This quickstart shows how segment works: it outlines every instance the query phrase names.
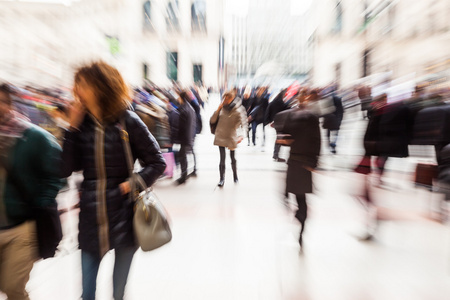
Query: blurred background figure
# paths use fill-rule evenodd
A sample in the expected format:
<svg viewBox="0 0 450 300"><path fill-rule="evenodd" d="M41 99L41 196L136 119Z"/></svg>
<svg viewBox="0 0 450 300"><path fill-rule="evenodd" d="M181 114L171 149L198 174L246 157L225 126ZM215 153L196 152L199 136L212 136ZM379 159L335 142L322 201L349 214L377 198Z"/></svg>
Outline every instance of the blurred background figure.
<svg viewBox="0 0 450 300"><path fill-rule="evenodd" d="M254 106L255 99L252 94L252 90L250 86L246 86L243 93L242 100L242 104L246 112L248 118L250 115L251 110ZM247 137L248 141L248 146L250 146L250 135L251 123L248 123Z"/></svg>
<svg viewBox="0 0 450 300"><path fill-rule="evenodd" d="M290 153L286 178L286 197L290 192L296 196L298 207L295 216L301 225L301 228L298 240L301 248L303 247L303 234L307 217L307 209L306 194L313 192L312 172L317 165L320 153L321 143L319 120L317 115L308 110L308 106L307 99L302 95L297 99L299 100L298 107L287 111L281 112L275 116L274 126L278 132L289 135L283 143L290 145Z"/></svg>
<svg viewBox="0 0 450 300"><path fill-rule="evenodd" d="M368 175L372 173L375 181L375 185L380 186L384 183L382 179L388 157L403 158L409 156L408 147L412 134L412 121L409 109L402 102L390 104L388 104L387 94L382 94L373 101L368 115L369 121L364 137L364 144L365 154L361 161L355 170L358 173L365 175L364 182L364 192L361 198L363 201L368 213L367 218L368 229L367 236L362 239L371 239L376 228L373 224L377 222L377 214L375 205L371 195L371 182ZM376 156L375 165L376 172L372 172L371 156Z"/></svg>
<svg viewBox="0 0 450 300"><path fill-rule="evenodd" d="M364 119L368 118L368 114L370 109L371 109L371 104L372 100L371 89L369 86L360 86L358 90L358 96L360 100L362 114Z"/></svg>
<svg viewBox="0 0 450 300"><path fill-rule="evenodd" d="M323 102L326 102L326 111L322 111L323 116L323 120L322 127L327 130L327 135L328 143L331 153L336 154L336 146L338 138L339 130L342 122L344 111L342 103L342 99L336 95L334 88L326 95L324 95L324 99L320 100Z"/></svg>
<svg viewBox="0 0 450 300"><path fill-rule="evenodd" d="M192 152L193 162L193 171L188 175L191 176L196 177L197 175L197 159L195 153L195 139L197 135L202 133L203 125L202 117L201 112L201 108L204 108L204 103L206 103L202 99L200 95L197 91L198 87L194 86L196 87L191 88L192 93L188 93L189 103L191 105L195 112L195 130L193 140L193 144L191 154Z"/></svg>
<svg viewBox="0 0 450 300"><path fill-rule="evenodd" d="M177 135L174 139L173 142L180 145L180 149L178 153L178 158L180 163L181 171L181 175L179 179L177 179L177 184L181 184L185 183L188 177L188 166L187 153L193 153L194 142L196 133L196 115L195 111L191 105L189 97L187 93L183 91L179 94L178 101L178 106L177 110L178 114L178 126ZM193 173L195 174L196 171L195 166L195 157L194 160L194 169Z"/></svg>
<svg viewBox="0 0 450 300"><path fill-rule="evenodd" d="M235 183L238 183L237 165L237 161L235 157L235 150L244 137L247 133L247 119L244 107L242 106L242 102L240 98L238 98L234 92L230 91L223 94L223 99L218 108L211 117L210 122L212 124L216 124L214 145L219 146L220 158L219 169L220 179L218 184L219 188L224 186L225 176L225 162L226 158L225 153L225 148L229 148L230 152L231 163L233 174L233 179Z"/></svg>
<svg viewBox="0 0 450 300"><path fill-rule="evenodd" d="M64 138L61 175L66 178L76 171L83 171L83 180L80 193L79 236L79 246L81 253L83 299L95 299L98 269L103 258L109 250L115 249L115 258L113 276L113 299L123 299L129 271L136 248L132 224L134 204L130 195L139 182L144 182L149 188L164 171L165 163L157 143L145 125L134 112L128 110L130 104L128 90L119 72L113 67L103 62L97 62L80 67L75 73L74 93L77 101L72 108L70 116L70 126ZM133 162L138 158L142 169L130 179L122 138L128 138L133 154ZM126 137L122 131L127 131Z"/></svg>
<svg viewBox="0 0 450 300"><path fill-rule="evenodd" d="M61 149L54 137L42 129L32 124L23 116L12 110L12 87L6 84L0 84L0 91L0 291L4 292L9 299L29 299L28 294L25 288L34 263L41 257L46 258L54 255L57 246L62 237L60 222L55 199L61 186L58 167L61 153ZM43 240L38 240L36 221L36 217L48 219L47 224L52 224L53 229L45 232L51 242L48 254L43 252ZM56 231L56 236L52 235Z"/></svg>
<svg viewBox="0 0 450 300"><path fill-rule="evenodd" d="M287 97L285 97L287 90L286 88L279 92L277 96L270 102L267 108L265 116L264 126L269 124L273 127L273 122L276 115L281 112L289 108L288 104L286 103ZM275 141L275 144L273 154L273 159L278 162L285 162L285 159L279 157L279 153L280 151L281 145Z"/></svg>
<svg viewBox="0 0 450 300"><path fill-rule="evenodd" d="M257 128L259 124L262 124L262 142L261 146L264 148L265 142L265 129L264 119L267 107L268 107L268 102L269 96L267 87L260 87L257 91L257 93L248 118L248 123L251 124L252 134L252 140L253 146L256 146L256 138Z"/></svg>

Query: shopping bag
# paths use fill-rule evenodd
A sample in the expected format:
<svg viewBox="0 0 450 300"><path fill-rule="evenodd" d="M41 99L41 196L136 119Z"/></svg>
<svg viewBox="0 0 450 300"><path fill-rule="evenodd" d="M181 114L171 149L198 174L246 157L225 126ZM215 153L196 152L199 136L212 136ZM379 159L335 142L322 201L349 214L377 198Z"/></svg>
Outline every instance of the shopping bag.
<svg viewBox="0 0 450 300"><path fill-rule="evenodd" d="M166 163L166 166L163 176L170 178L172 178L175 165L174 153L172 152L164 152L166 153L162 153Z"/></svg>

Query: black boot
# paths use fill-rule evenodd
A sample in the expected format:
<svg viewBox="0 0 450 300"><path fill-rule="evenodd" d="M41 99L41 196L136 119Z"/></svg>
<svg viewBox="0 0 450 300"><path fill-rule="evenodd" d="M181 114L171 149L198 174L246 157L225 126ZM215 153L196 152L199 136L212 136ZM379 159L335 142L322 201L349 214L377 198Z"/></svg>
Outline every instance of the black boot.
<svg viewBox="0 0 450 300"><path fill-rule="evenodd" d="M299 244L302 249L303 245L303 233L305 224L304 220L302 223L301 221L301 228L299 238Z"/></svg>
<svg viewBox="0 0 450 300"><path fill-rule="evenodd" d="M180 178L176 180L176 184L179 185L183 184L185 183L187 179L187 175L186 174L182 174Z"/></svg>
<svg viewBox="0 0 450 300"><path fill-rule="evenodd" d="M219 187L223 187L224 186L225 174L225 166L219 165L220 176L220 180L218 184Z"/></svg>
<svg viewBox="0 0 450 300"><path fill-rule="evenodd" d="M236 183L238 183L237 168L236 162L235 164L232 164L233 176L235 184Z"/></svg>

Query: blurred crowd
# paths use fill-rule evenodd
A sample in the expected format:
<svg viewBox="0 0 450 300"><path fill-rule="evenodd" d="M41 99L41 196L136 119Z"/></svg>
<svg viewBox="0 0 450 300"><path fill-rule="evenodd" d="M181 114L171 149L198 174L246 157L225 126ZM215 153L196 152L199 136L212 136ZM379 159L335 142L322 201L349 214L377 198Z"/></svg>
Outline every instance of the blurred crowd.
<svg viewBox="0 0 450 300"><path fill-rule="evenodd" d="M370 85L362 85L339 91L335 85L315 89L296 82L280 90L267 86L245 86L220 91L221 102L209 119L209 124L203 124L205 109L212 90L200 85L182 87L174 82L170 88L161 88L149 82L143 87L132 87L131 94L117 69L100 61L80 68L75 75L74 90L15 87L9 84L1 84L0 147L0 256L19 245L8 242L20 237L32 240L35 231L41 243L40 230L52 228L44 234L53 241L36 254L34 247L21 247L20 254L1 257L17 270L16 281L0 280L0 289L13 298L27 299L25 287L33 263L38 257L45 258L53 256L62 237L55 197L64 184L64 180L74 172L83 171L83 181L79 187L80 207L79 241L82 252L83 299L95 299L96 274L103 256L111 249L115 249L114 299L122 299L131 262L136 248L132 236L133 203L124 201L134 192L136 183L144 182L148 188L160 177L171 178L178 174L174 184L183 184L198 173L195 149L196 135L211 130L220 155L218 188L225 185L226 150L229 150L234 183L239 183L237 161L235 152L242 141L246 141L249 147L264 147L266 142L266 126L273 127L277 134L272 157L274 161L287 164L285 199L294 193L297 203L295 216L301 225L299 243L302 250L304 229L308 212L306 194L313 192L313 173L318 167L323 140L327 142L326 148L333 155L338 154L338 136L347 110L359 105L363 122L367 125L362 142L364 154L354 171L362 176L363 193L359 197L367 211L367 219L377 220L376 204L373 200L373 186L383 184L382 178L387 160L391 157L400 158L409 157L409 145L427 145L435 147L436 164L417 164L415 183L444 194L447 201L450 197L450 89L440 89L424 84L418 84L410 97L398 100L383 92L374 95ZM126 154L139 163L141 169L130 174L125 159ZM36 215L37 211L51 221L42 228ZM280 147L288 147L290 152L288 160L280 157ZM370 225L363 239L371 239L376 228ZM121 140L129 141L132 153L125 153ZM326 133L326 139L321 138L321 132Z"/></svg>
<svg viewBox="0 0 450 300"><path fill-rule="evenodd" d="M251 86L235 87L230 90L241 102L247 116L246 140L249 146L265 146L265 126L272 126L276 114L285 110L298 107L299 101L304 101L308 110L321 118L321 124L327 135L328 148L331 153L336 154L339 130L344 116L344 112L359 107L363 118L369 121L363 143L366 153L383 157L408 157L408 145L435 145L437 161L440 161L441 151L450 141L446 128L448 120L446 113L450 93L449 88L440 88L424 83L419 83L409 97L400 101L392 101L387 93L374 96L370 85L360 85L340 90L334 85L321 88L302 86L296 82L281 90L277 90L269 86ZM181 175L177 182L182 184L191 176L195 176L197 171L194 149L195 135L205 131L202 116L210 94L214 90L201 85L182 87L174 82L171 88L161 88L148 82L142 87L132 87L132 103L133 109L145 123L163 151L166 159L171 162L164 175L171 178L177 165L182 165ZM52 133L61 143L63 129L67 127L73 96L70 90L26 87L15 87L14 102L16 109L33 123ZM280 147L284 145L278 141L274 146L273 159L280 162L285 162L284 158L279 157ZM189 166L189 174L186 167L188 155L192 155L193 166ZM378 163L378 168L382 170L384 163ZM223 95L225 90L218 91Z"/></svg>

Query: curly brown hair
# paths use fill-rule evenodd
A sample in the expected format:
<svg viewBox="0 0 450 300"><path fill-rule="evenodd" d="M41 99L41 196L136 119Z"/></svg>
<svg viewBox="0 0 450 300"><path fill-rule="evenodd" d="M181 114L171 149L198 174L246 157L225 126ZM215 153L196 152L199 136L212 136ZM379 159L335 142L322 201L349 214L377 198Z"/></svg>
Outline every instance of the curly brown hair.
<svg viewBox="0 0 450 300"><path fill-rule="evenodd" d="M78 84L82 78L94 88L95 92L101 112L102 121L107 123L116 121L119 117L130 105L130 97L129 90L118 70L112 66L102 61L98 61L78 68L74 78L75 84Z"/></svg>

